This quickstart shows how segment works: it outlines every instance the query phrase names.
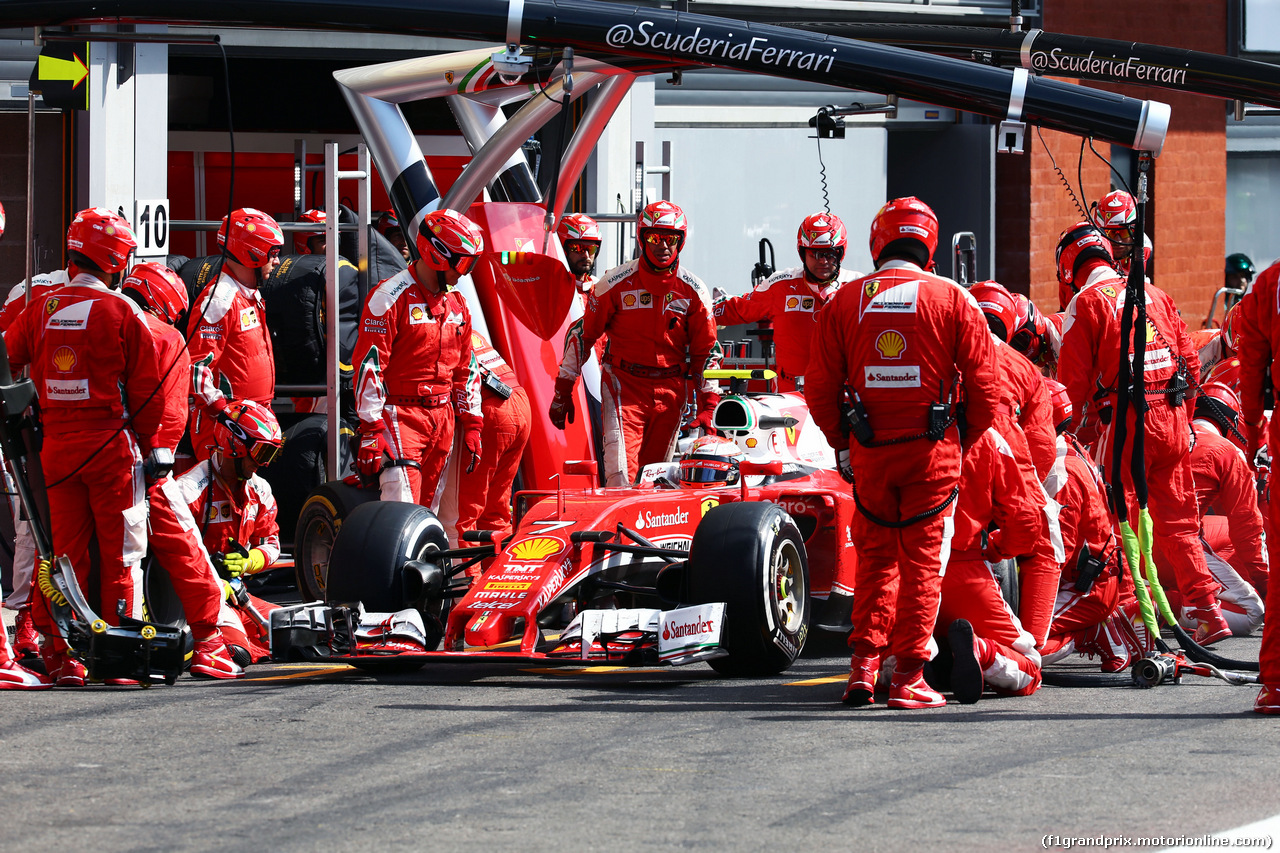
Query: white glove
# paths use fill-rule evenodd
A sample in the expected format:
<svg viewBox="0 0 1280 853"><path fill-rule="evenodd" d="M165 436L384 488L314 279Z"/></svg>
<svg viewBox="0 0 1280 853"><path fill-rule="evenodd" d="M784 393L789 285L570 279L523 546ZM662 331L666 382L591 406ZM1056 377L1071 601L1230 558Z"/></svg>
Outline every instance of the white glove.
<svg viewBox="0 0 1280 853"><path fill-rule="evenodd" d="M845 481L851 484L854 484L854 472L851 463L851 455L850 450L846 448L837 451L837 467L840 474Z"/></svg>

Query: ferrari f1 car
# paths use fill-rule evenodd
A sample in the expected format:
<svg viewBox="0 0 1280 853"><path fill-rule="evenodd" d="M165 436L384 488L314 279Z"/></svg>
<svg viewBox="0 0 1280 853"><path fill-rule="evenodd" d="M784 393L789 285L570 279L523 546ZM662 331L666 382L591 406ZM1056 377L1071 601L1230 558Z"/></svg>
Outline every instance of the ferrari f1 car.
<svg viewBox="0 0 1280 853"><path fill-rule="evenodd" d="M852 569L847 530L854 507L849 489L833 469L833 455L798 394L727 394L719 404L714 424L739 445L744 456L736 483L701 489L682 484L672 465L649 465L634 488L595 488L595 462L570 463L562 480L581 476L587 485L517 493L514 533L500 542L483 530L468 536L474 547L451 548L441 522L425 507L369 500L330 522L337 531L323 576L327 602L281 609L272 616L272 651L277 659L334 660L366 668L416 668L434 660L483 658L581 665L585 662L630 665L684 664L704 659L725 675L761 676L784 671L798 656L809 633L814 597L825 598ZM332 486L312 515L319 518L333 497L350 502L350 493ZM312 536L308 560L320 558L328 541Z"/></svg>

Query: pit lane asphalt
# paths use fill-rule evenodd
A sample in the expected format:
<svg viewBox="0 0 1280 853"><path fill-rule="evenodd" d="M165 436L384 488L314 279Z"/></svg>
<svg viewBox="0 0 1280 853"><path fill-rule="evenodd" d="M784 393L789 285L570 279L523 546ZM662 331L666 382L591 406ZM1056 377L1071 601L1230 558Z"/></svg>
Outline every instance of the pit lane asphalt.
<svg viewBox="0 0 1280 853"><path fill-rule="evenodd" d="M196 681L185 675L172 687L0 692L0 850L301 850L372 851L415 849L650 850L654 849L913 850L936 846L962 851L1039 849L1042 835L1189 835L1223 830L1280 813L1277 722L1249 713L1256 690L1199 678L1151 690L1046 688L1029 698L984 697L977 705L922 711L845 708L838 703L848 657L827 641L777 679L722 680L706 665L650 671L558 670L491 665L453 665L377 678L348 669L307 665L260 665L240 682ZM1257 639L1222 643L1220 653L1257 659Z"/></svg>

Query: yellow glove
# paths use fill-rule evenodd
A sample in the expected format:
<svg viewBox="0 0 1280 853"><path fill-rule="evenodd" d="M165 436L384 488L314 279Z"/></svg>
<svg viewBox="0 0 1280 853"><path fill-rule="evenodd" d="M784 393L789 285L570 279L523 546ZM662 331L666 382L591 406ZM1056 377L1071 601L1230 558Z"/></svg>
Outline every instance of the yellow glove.
<svg viewBox="0 0 1280 853"><path fill-rule="evenodd" d="M238 577L247 573L251 574L262 570L266 565L266 555L262 550L255 548L250 550L247 557L237 553L227 553L223 559L226 570L233 577Z"/></svg>

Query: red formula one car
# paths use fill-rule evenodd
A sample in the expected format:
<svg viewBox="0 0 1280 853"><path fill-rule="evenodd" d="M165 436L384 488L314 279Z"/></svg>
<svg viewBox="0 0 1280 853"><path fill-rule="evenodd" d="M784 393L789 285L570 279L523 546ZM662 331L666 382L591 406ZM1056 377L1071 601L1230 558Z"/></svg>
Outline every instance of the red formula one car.
<svg viewBox="0 0 1280 853"><path fill-rule="evenodd" d="M852 553L847 531L854 508L850 490L832 467L833 456L798 394L726 394L715 412L715 425L744 450L737 484L697 489L680 484L676 464L648 466L634 488L595 488L595 462L570 463L559 489L518 493L514 534L500 543L484 532L474 535L475 547L451 549L442 525L429 510L417 505L374 501L357 505L340 523L327 564L327 602L282 609L273 615L273 655L278 659L327 659L370 668L415 668L436 660L485 658L570 664L588 662L647 666L708 660L719 672L735 675L769 675L786 669L799 654L809 633L814 597L826 598L835 587L851 593ZM571 487L576 475L584 475L582 487Z"/></svg>

